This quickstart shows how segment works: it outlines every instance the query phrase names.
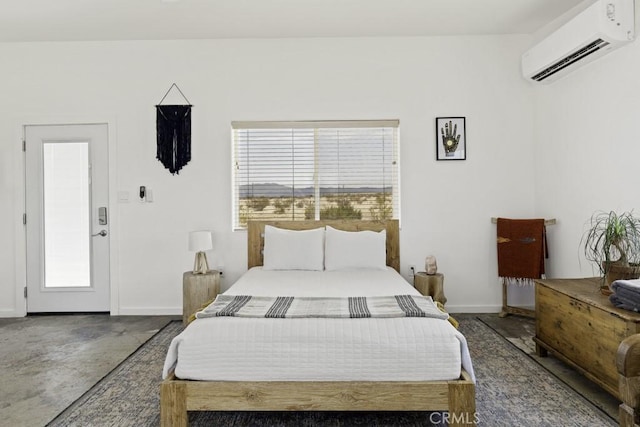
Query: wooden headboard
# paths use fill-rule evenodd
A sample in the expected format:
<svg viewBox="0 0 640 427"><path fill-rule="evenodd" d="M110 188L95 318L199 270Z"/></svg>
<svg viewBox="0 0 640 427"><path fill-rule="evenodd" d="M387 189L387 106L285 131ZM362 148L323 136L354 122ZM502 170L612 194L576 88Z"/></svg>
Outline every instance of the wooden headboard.
<svg viewBox="0 0 640 427"><path fill-rule="evenodd" d="M400 273L399 240L399 224L398 220L386 220L382 221L364 220L307 220L305 221L248 221L248 268L263 266L264 227L268 225L280 228L294 230L304 230L322 227L328 225L334 228L345 231L363 231L367 230L376 231L386 230L386 264Z"/></svg>

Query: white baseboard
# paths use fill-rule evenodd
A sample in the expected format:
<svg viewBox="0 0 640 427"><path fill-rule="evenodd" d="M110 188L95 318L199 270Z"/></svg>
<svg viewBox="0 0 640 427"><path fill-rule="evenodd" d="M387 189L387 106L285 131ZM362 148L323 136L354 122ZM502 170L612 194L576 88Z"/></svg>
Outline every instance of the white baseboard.
<svg viewBox="0 0 640 427"><path fill-rule="evenodd" d="M160 315L173 315L182 316L182 307L178 308L174 307L120 307L118 315L143 315L147 316Z"/></svg>
<svg viewBox="0 0 640 427"><path fill-rule="evenodd" d="M25 317L26 313L12 309L0 309L0 318L22 317Z"/></svg>
<svg viewBox="0 0 640 427"><path fill-rule="evenodd" d="M171 315L182 316L182 308L170 307L121 307L118 314L121 315L146 315L150 316L157 315ZM498 313L502 310L502 305L477 305L446 305L447 312L452 313ZM26 313L21 313L15 310L5 309L0 309L0 318L15 317L24 317Z"/></svg>
<svg viewBox="0 0 640 427"><path fill-rule="evenodd" d="M155 308L144 307L140 308L130 307L120 308L118 315L145 315L149 316L158 315L171 315L182 316L182 308L169 307L163 308L159 307ZM0 318L25 317L26 313L10 309L0 309Z"/></svg>
<svg viewBox="0 0 640 427"><path fill-rule="evenodd" d="M485 313L498 313L502 311L502 306L500 305L477 306L473 305L450 305L446 304L445 308L448 313L478 313L476 314Z"/></svg>

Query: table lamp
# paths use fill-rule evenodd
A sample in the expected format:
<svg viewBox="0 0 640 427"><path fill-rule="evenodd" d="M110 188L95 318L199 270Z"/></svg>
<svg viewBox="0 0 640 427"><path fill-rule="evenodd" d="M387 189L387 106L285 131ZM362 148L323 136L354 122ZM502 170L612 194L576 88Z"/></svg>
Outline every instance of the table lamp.
<svg viewBox="0 0 640 427"><path fill-rule="evenodd" d="M205 252L204 251L213 249L212 240L212 235L210 231L194 231L189 233L189 250L196 252L193 271L194 274L206 274L209 269Z"/></svg>

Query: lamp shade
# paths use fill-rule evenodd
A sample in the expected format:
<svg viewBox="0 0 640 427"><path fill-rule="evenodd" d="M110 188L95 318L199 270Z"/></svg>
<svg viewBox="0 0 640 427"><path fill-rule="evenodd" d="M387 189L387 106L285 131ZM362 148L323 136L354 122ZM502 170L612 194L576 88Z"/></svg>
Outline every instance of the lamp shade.
<svg viewBox="0 0 640 427"><path fill-rule="evenodd" d="M212 235L210 231L194 231L189 233L189 250L196 252L206 251L213 248L212 241Z"/></svg>

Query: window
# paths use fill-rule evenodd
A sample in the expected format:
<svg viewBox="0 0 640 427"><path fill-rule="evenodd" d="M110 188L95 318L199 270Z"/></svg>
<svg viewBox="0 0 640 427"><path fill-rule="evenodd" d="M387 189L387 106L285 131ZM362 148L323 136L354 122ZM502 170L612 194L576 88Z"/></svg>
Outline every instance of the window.
<svg viewBox="0 0 640 427"><path fill-rule="evenodd" d="M240 122L232 122L234 151L233 215L234 229L245 228L249 219L271 220L342 219L380 219L399 218L398 163L398 120L380 121Z"/></svg>

